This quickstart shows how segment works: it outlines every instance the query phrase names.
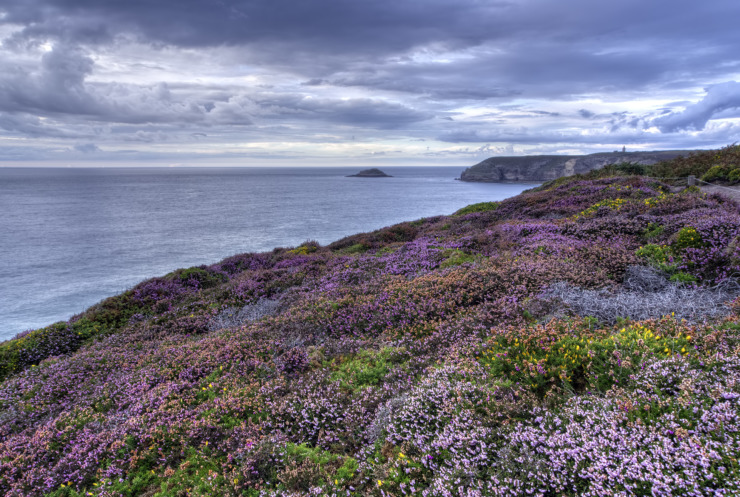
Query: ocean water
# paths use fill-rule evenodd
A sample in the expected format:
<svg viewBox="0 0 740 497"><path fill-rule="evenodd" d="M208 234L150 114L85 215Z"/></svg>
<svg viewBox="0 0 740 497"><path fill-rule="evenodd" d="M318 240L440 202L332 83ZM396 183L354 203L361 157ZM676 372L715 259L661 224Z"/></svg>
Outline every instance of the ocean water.
<svg viewBox="0 0 740 497"><path fill-rule="evenodd" d="M359 168L0 168L0 340L10 339L17 333L67 319L107 297L115 295L150 277L160 276L178 268L213 263L231 255L297 245L309 239L325 244L352 234L433 215L448 214L470 203L505 199L535 185L529 184L486 184L455 181L463 169L458 167L383 167L393 178L347 178Z"/></svg>

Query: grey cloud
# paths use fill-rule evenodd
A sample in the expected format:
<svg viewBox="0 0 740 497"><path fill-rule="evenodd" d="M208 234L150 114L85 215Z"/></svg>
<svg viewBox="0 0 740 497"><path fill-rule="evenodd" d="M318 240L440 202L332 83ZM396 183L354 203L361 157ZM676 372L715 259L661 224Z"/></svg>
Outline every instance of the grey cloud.
<svg viewBox="0 0 740 497"><path fill-rule="evenodd" d="M686 107L683 111L671 113L654 120L654 124L663 132L673 132L686 129L703 130L708 121L721 112L733 109L740 108L740 82L730 81L709 87L704 98L700 101Z"/></svg>
<svg viewBox="0 0 740 497"><path fill-rule="evenodd" d="M474 75L465 72L465 67L454 67L455 76L449 74L450 68L437 68L428 71L426 75L411 75L408 68L398 67L385 77L367 78L361 74L352 78L342 78L330 81L332 85L339 86L354 86L423 95L433 100L484 100L498 98L514 97L522 94L522 90L512 89L506 89L489 83L481 84ZM443 76L446 71L447 75Z"/></svg>
<svg viewBox="0 0 740 497"><path fill-rule="evenodd" d="M45 113L66 113L83 114L92 111L93 101L84 86L84 79L92 72L93 60L76 49L60 46L42 56L39 70L32 75L8 66L0 78L0 110L12 112L19 111L41 111Z"/></svg>
<svg viewBox="0 0 740 497"><path fill-rule="evenodd" d="M216 124L247 125L252 123L249 115L254 106L247 98L234 96L218 102L201 102L187 95L175 96L164 82L151 86L128 85L116 83L90 83L85 80L93 73L94 61L78 48L58 44L54 49L42 56L39 70L31 74L9 68L0 78L0 111L46 116L79 116L92 121L130 123L169 122Z"/></svg>
<svg viewBox="0 0 740 497"><path fill-rule="evenodd" d="M85 133L78 130L71 130L71 126L55 121L42 121L39 117L25 114L18 114L14 113L0 112L0 128L10 133L38 138L82 138L93 134L89 131Z"/></svg>
<svg viewBox="0 0 740 497"><path fill-rule="evenodd" d="M429 0L425 2L358 2L327 0L229 0L214 2L207 0L163 0L156 2L97 2L89 0L7 0L2 7L6 14L5 22L25 25L24 36L46 35L90 43L98 43L110 40L119 32L131 33L147 39L180 46L210 46L259 43L294 47L300 45L309 50L361 53L372 53L378 50L401 51L420 43L440 40L439 21L443 19L449 28L449 44L474 44L490 29L488 23L495 13L507 9L507 2L459 3L448 0Z"/></svg>
<svg viewBox="0 0 740 497"><path fill-rule="evenodd" d="M132 134L123 135L121 139L126 142L137 142L148 143L163 142L168 141L168 135L161 131L148 131L138 130Z"/></svg>
<svg viewBox="0 0 740 497"><path fill-rule="evenodd" d="M94 69L93 60L78 49L60 45L43 56L40 70L29 76L21 72L0 76L0 111L11 113L29 113L48 116L66 115L106 123L122 123L144 125L151 123L215 126L238 126L253 125L255 117L269 120L282 118L299 119L316 119L339 124L388 129L431 118L432 114L414 109L406 105L381 99L363 98L342 99L316 98L300 94L254 92L250 95L220 91L213 94L213 99L203 100L200 88L182 87L174 91L165 83L148 86L113 83L94 83L86 81ZM141 133L128 139L148 142L161 140L162 136ZM25 128L15 125L17 130L30 129L28 123ZM236 92L247 90L236 88Z"/></svg>
<svg viewBox="0 0 740 497"><path fill-rule="evenodd" d="M6 21L26 26L22 37L48 37L86 44L115 43L121 35L137 37L140 41L183 47L240 46L243 59L305 76L309 86L332 80L335 85L359 86L419 94L438 100L475 100L523 95L553 95L624 88L653 84L672 84L676 80L725 71L729 61L735 60L740 37L732 19L740 17L740 6L731 0L698 3L690 0L674 0L667 9L663 2L622 1L608 4L582 0L527 0L511 1L429 0L422 2L383 0L364 2L329 0L220 0L162 0L155 2L97 2L90 0L5 0ZM430 56L471 49L470 57L439 63L412 59L411 52ZM707 45L707 26L712 26L712 45Z"/></svg>
<svg viewBox="0 0 740 497"><path fill-rule="evenodd" d="M11 146L0 146L0 161L16 161L39 160L45 160L49 158L51 154L46 150L42 148L38 148Z"/></svg>
<svg viewBox="0 0 740 497"><path fill-rule="evenodd" d="M603 47L597 51L588 38L576 41L559 39L551 32L526 41L526 29L521 33L511 32L512 43L499 44L499 40L487 40L471 50L462 52L460 57L447 61L443 52L435 56L443 61L401 62L394 58L364 63L349 63L333 76L324 78L325 82L342 87L355 87L412 94L422 96L436 103L452 102L466 100L508 100L520 96L527 98L564 98L579 97L585 94L635 90L654 85L663 85L678 65L683 72L702 67L708 71L717 64L718 60L684 57L678 64L671 52L656 53L646 48L624 51L615 48L623 39L601 41Z"/></svg>
<svg viewBox="0 0 740 497"><path fill-rule="evenodd" d="M319 86L325 83L326 82L322 79L318 78L314 78L307 81L301 83L301 85L306 86Z"/></svg>
<svg viewBox="0 0 740 497"><path fill-rule="evenodd" d="M326 121L346 125L386 129L392 129L403 125L426 120L434 116L430 113L419 111L399 103L376 99L366 98L334 99L311 97L300 95L272 94L274 95L258 95L254 97L256 102L264 109L265 117L270 118L288 118L313 121Z"/></svg>
<svg viewBox="0 0 740 497"><path fill-rule="evenodd" d="M425 0L301 0L161 0L154 2L75 0L4 0L0 6L0 24L7 38L0 41L0 135L66 139L62 147L81 156L73 144L97 143L111 155L116 146L146 148L149 143L197 144L198 154L214 143L271 141L328 143L355 132L360 141L393 138L440 140L458 143L513 142L532 147L569 141L576 143L670 143L678 137L699 145L728 136L734 128L712 121L735 116L739 92L735 82L711 87L702 101L685 106L675 101L710 82L737 78L740 6L736 0L677 0L601 2L590 0ZM632 111L614 115L578 108L600 101L599 109L629 101L672 101L665 112L624 105ZM654 123L665 133L661 136L646 131ZM703 130L699 136L685 132L691 129Z"/></svg>
<svg viewBox="0 0 740 497"><path fill-rule="evenodd" d="M514 128L506 127L501 129L482 130L478 129L459 129L441 134L438 138L441 141L453 143L483 143L498 142L528 145L547 144L564 144L568 143L589 146L600 145L607 146L650 142L656 138L641 129L615 132L604 130L584 134L577 130L534 130L526 128ZM686 143L678 148L686 148Z"/></svg>
<svg viewBox="0 0 740 497"><path fill-rule="evenodd" d="M74 150L85 154L89 154L99 152L102 150L98 146L92 143L86 143L84 144L79 144L74 146Z"/></svg>
<svg viewBox="0 0 740 497"><path fill-rule="evenodd" d="M344 100L320 100L314 99L304 100L299 108L309 111L313 114L332 121L355 126L367 126L386 129L392 129L403 125L426 120L432 118L431 114L418 111L401 104L376 100L367 98Z"/></svg>

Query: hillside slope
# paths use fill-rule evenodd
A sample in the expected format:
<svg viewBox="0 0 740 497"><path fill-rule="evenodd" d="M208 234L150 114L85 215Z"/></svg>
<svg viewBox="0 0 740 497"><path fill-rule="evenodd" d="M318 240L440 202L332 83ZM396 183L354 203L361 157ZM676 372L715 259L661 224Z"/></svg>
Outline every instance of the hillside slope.
<svg viewBox="0 0 740 497"><path fill-rule="evenodd" d="M691 190L673 193L659 181L636 177L596 177L570 178L503 201L472 205L452 215L427 218L345 238L325 247L309 242L295 248L233 256L215 265L181 270L142 283L75 318L1 344L0 422L0 493L11 496L360 495L644 495L737 495L740 491L740 286L740 207L732 200Z"/></svg>

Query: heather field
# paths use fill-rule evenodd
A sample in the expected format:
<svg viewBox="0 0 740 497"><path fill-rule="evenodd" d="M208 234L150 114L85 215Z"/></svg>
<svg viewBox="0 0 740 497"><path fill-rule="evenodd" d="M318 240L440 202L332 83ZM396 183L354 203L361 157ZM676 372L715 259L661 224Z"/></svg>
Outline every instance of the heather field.
<svg viewBox="0 0 740 497"><path fill-rule="evenodd" d="M740 495L740 256L740 206L730 199L691 188L680 191L652 177L625 175L629 168L611 168L588 175L561 179L504 201L471 205L451 215L422 219L352 236L323 247L309 241L298 247L238 255L213 265L185 269L144 282L68 321L26 333L0 346L0 494L11 496L165 496L350 495L503 496ZM700 175L719 164L727 170L740 153L738 146L659 165L665 173L679 167Z"/></svg>

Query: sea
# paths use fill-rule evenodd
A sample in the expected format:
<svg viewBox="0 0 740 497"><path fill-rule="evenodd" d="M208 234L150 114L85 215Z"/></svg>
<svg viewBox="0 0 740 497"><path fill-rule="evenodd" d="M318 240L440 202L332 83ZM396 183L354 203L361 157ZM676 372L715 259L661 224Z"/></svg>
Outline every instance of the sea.
<svg viewBox="0 0 740 497"><path fill-rule="evenodd" d="M499 184L456 181L463 169L459 167L382 167L392 178L352 178L361 168L324 167L175 168L149 167L125 168L28 168L0 168L0 341L10 339L20 332L68 319L104 299L120 293L146 279L167 274L175 269L214 263L235 254L268 251L276 247L292 247L311 239L323 245L352 234L370 231L397 223L450 213L472 203L505 199L537 184Z"/></svg>

